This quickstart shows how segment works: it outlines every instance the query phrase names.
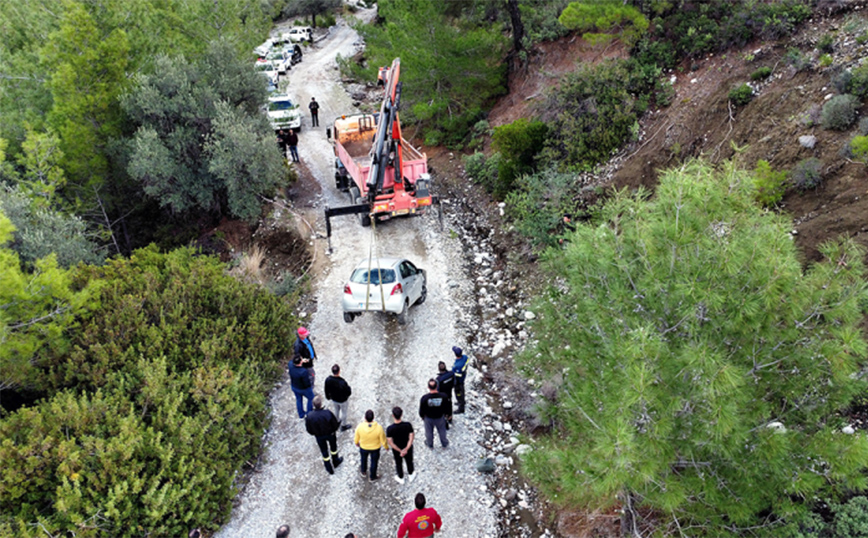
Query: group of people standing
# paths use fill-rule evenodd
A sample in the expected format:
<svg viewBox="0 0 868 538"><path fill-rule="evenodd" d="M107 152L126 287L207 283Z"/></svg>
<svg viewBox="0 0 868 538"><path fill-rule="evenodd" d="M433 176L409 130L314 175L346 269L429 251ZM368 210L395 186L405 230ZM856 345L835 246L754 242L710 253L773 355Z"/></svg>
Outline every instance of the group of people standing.
<svg viewBox="0 0 868 538"><path fill-rule="evenodd" d="M287 148L290 152L291 162L300 162L298 151L298 135L296 129L280 129L277 134L277 141L283 155L286 156ZM311 114L311 123L312 127L319 127L318 115L319 104L313 96L308 106Z"/></svg>
<svg viewBox="0 0 868 538"><path fill-rule="evenodd" d="M352 393L351 387L342 376L339 364L332 365L331 374L324 382L324 395L314 395L316 353L307 328L299 327L293 349L293 358L288 368L291 387L296 399L296 410L300 419L304 419L307 432L315 438L321 453L325 470L332 475L344 460L338 455L337 432L351 429L348 419L348 401ZM405 478L411 482L416 478L413 457L415 432L411 423L404 420L404 410L396 405L391 411L392 424L385 428L376 422L374 410L365 410L364 419L356 428L353 441L360 454L360 474L371 481L379 480L378 469L381 449L391 449L396 471L394 480L403 486ZM465 384L469 358L459 346L452 347L454 360L451 370L443 361L439 362L437 374L427 382L428 392L420 398L418 413L424 424L426 447L434 449L434 433L436 429L443 449L450 445L446 434L454 414L465 413ZM425 497L420 493L416 498L418 518L408 523L406 517L401 529L407 524L405 535L399 530L399 538L408 534L412 538L432 536L442 525L439 516L433 517L425 507ZM331 410L325 408L325 399L331 402Z"/></svg>

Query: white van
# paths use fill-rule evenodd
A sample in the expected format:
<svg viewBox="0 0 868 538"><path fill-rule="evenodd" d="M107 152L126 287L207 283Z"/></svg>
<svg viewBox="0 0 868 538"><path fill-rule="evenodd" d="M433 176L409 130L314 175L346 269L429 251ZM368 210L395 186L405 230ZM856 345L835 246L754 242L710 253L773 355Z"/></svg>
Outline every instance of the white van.
<svg viewBox="0 0 868 538"><path fill-rule="evenodd" d="M303 27L294 27L281 35L281 39L285 42L291 42L296 43L306 41L312 41L312 28L305 26Z"/></svg>

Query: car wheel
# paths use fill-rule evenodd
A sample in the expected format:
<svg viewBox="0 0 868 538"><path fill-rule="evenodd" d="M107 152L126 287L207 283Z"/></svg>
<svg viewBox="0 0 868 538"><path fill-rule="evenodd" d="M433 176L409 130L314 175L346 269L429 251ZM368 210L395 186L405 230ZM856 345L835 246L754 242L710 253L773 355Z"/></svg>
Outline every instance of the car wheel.
<svg viewBox="0 0 868 538"><path fill-rule="evenodd" d="M416 302L417 305L420 305L424 303L427 297L427 287L425 283L423 283L421 292L420 296Z"/></svg>
<svg viewBox="0 0 868 538"><path fill-rule="evenodd" d="M352 313L348 312L344 312L343 314L343 318L346 323L352 323L355 317L356 316Z"/></svg>
<svg viewBox="0 0 868 538"><path fill-rule="evenodd" d="M403 309L397 316L397 320L398 324L403 325L407 324L408 304L406 300L403 305Z"/></svg>

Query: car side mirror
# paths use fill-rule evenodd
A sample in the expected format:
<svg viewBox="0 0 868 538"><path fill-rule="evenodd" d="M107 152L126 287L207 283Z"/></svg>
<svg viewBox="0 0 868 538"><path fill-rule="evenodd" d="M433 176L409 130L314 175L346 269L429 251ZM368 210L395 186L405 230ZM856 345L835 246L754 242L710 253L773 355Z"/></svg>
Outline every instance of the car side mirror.
<svg viewBox="0 0 868 538"><path fill-rule="evenodd" d="M331 128L327 128L326 131L327 139L330 140L331 138Z"/></svg>

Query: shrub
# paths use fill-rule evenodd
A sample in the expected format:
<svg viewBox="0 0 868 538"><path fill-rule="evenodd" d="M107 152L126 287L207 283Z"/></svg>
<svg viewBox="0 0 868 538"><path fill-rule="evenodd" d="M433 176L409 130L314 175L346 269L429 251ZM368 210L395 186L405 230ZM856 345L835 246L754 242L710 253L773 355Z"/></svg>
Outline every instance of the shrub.
<svg viewBox="0 0 868 538"><path fill-rule="evenodd" d="M849 145L849 152L853 158L863 162L868 162L868 136L856 136L851 141Z"/></svg>
<svg viewBox="0 0 868 538"><path fill-rule="evenodd" d="M511 123L496 127L493 136L493 147L502 154L502 158L498 171L497 181L494 186L493 193L497 199L502 199L512 190L517 177L534 171L537 154L541 151L544 145L548 128L544 123L521 118Z"/></svg>
<svg viewBox="0 0 868 538"><path fill-rule="evenodd" d="M833 538L868 538L868 498L861 496L851 498L846 504L833 506L835 516L832 524Z"/></svg>
<svg viewBox="0 0 868 538"><path fill-rule="evenodd" d="M827 129L843 130L850 126L854 121L859 103L857 98L852 95L847 94L834 96L823 105L821 116L822 126Z"/></svg>
<svg viewBox="0 0 868 538"><path fill-rule="evenodd" d="M816 188L823 182L822 169L822 163L818 158L811 158L805 159L796 164L791 173L793 184L799 189L803 191Z"/></svg>
<svg viewBox="0 0 868 538"><path fill-rule="evenodd" d="M610 158L613 151L630 139L633 128L640 114L645 111L653 95L661 88L659 67L640 64L634 60L612 60L594 65L584 65L578 70L566 76L559 87L552 91L541 107L542 118L549 124L550 130L543 156L550 161L559 161L564 168L587 169Z"/></svg>
<svg viewBox="0 0 868 538"><path fill-rule="evenodd" d="M829 54L825 54L821 55L818 61L819 66L823 68L828 67L833 64L833 59L831 55Z"/></svg>
<svg viewBox="0 0 868 538"><path fill-rule="evenodd" d="M0 457L0 519L13 523L40 521L46 534L61 536L181 536L198 523L214 528L227 513L237 472L259 453L262 433L267 425L267 393L281 374L283 358L291 351L293 318L290 306L259 287L247 285L226 275L224 266L215 258L197 255L191 248L163 254L153 247L135 252L130 259L110 260L104 267L78 266L75 277L78 285L93 284L98 292L69 334L70 346L43 352L36 362L42 371L47 397L33 407L25 407L0 419L0 438L4 439ZM81 523L92 518L99 513L99 532L86 532ZM24 526L13 536L31 535Z"/></svg>
<svg viewBox="0 0 868 538"><path fill-rule="evenodd" d="M825 53L832 53L834 49L834 37L830 34L826 34L820 38L817 44L817 48L820 52Z"/></svg>
<svg viewBox="0 0 868 538"><path fill-rule="evenodd" d="M836 72L832 78L832 84L839 93L843 94L848 93L850 82L853 76L850 70L843 69L838 72Z"/></svg>
<svg viewBox="0 0 868 538"><path fill-rule="evenodd" d="M751 74L751 80L756 81L764 79L769 77L772 73L772 69L768 66L764 66L759 68Z"/></svg>
<svg viewBox="0 0 868 538"><path fill-rule="evenodd" d="M464 162L465 170L471 180L483 186L489 192L493 192L498 175L498 171L502 158L500 154L496 152L487 158L482 152L475 152L462 158Z"/></svg>
<svg viewBox="0 0 868 538"><path fill-rule="evenodd" d="M674 67L677 62L677 54L675 48L672 43L667 40L652 40L646 37L640 40L633 48L630 55L642 64L655 64L662 68L667 69Z"/></svg>
<svg viewBox="0 0 868 538"><path fill-rule="evenodd" d="M860 99L865 99L868 95L868 63L863 63L863 64L855 68L850 71L850 76L847 84L846 93L854 95Z"/></svg>
<svg viewBox="0 0 868 538"><path fill-rule="evenodd" d="M514 222L517 230L528 238L538 248L556 245L558 228L564 215L576 213L578 205L577 200L581 185L576 179L575 174L559 172L553 169L546 169L525 177L521 183L506 198L506 213Z"/></svg>
<svg viewBox="0 0 868 538"><path fill-rule="evenodd" d="M736 106L742 106L747 104L753 99L753 90L748 84L744 83L730 91L728 95L729 100Z"/></svg>
<svg viewBox="0 0 868 538"><path fill-rule="evenodd" d="M810 59L797 48L789 48L784 57L784 62L793 68L796 72L800 72L810 67Z"/></svg>
<svg viewBox="0 0 868 538"><path fill-rule="evenodd" d="M868 135L868 117L865 117L860 119L858 123L858 132L862 135Z"/></svg>
<svg viewBox="0 0 868 538"><path fill-rule="evenodd" d="M754 187L756 191L755 198L763 207L771 207L777 204L782 198L785 192L788 173L784 170L780 171L774 171L766 160L759 160L754 171Z"/></svg>

